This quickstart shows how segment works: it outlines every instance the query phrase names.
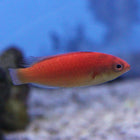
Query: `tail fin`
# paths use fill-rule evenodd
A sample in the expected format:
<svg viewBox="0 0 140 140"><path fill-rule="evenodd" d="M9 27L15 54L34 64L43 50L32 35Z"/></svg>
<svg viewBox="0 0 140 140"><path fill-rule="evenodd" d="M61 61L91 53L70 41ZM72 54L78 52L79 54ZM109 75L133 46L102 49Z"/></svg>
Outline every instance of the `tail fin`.
<svg viewBox="0 0 140 140"><path fill-rule="evenodd" d="M18 73L18 69L9 69L9 71L12 81L14 85L21 85L22 83L19 78Z"/></svg>

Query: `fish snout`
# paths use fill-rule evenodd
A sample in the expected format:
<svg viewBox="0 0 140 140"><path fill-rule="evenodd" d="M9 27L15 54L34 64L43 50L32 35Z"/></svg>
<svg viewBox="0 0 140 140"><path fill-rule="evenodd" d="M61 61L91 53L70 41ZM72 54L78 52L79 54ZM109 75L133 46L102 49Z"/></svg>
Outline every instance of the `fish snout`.
<svg viewBox="0 0 140 140"><path fill-rule="evenodd" d="M128 64L126 64L125 69L125 71L129 71L131 68L132 67Z"/></svg>

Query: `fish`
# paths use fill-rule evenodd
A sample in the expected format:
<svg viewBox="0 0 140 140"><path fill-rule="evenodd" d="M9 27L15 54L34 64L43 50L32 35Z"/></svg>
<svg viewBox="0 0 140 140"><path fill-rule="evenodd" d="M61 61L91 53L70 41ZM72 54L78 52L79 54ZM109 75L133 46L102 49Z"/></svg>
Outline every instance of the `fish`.
<svg viewBox="0 0 140 140"><path fill-rule="evenodd" d="M37 60L28 67L24 68L14 69L10 68L9 71L12 81L14 85L18 85L30 83L46 86L55 87L78 87L95 85L107 82L108 81L115 79L120 76L126 72L130 70L130 65L125 61L118 57L108 54L97 52L72 52L70 53L61 54L57 55L48 57L43 57L37 58Z"/></svg>

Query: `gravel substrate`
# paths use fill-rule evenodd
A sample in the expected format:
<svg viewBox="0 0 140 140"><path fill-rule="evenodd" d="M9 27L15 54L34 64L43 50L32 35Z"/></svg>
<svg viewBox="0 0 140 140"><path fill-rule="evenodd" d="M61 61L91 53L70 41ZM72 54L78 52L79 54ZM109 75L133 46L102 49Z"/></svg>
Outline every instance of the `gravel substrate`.
<svg viewBox="0 0 140 140"><path fill-rule="evenodd" d="M83 88L63 89L43 89L32 88L29 100L29 112L31 120L30 124L25 131L8 134L5 134L6 140L140 140L140 79L132 79L134 80L120 82L112 84L106 84L98 86L88 87Z"/></svg>

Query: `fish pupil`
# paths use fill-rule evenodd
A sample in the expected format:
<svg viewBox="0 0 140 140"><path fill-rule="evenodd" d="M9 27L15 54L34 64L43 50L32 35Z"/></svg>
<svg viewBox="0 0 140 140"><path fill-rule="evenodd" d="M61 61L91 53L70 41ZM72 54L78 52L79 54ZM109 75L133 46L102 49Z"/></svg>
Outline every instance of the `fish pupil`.
<svg viewBox="0 0 140 140"><path fill-rule="evenodd" d="M116 68L120 69L118 68L122 68L122 65L118 64L117 63Z"/></svg>

